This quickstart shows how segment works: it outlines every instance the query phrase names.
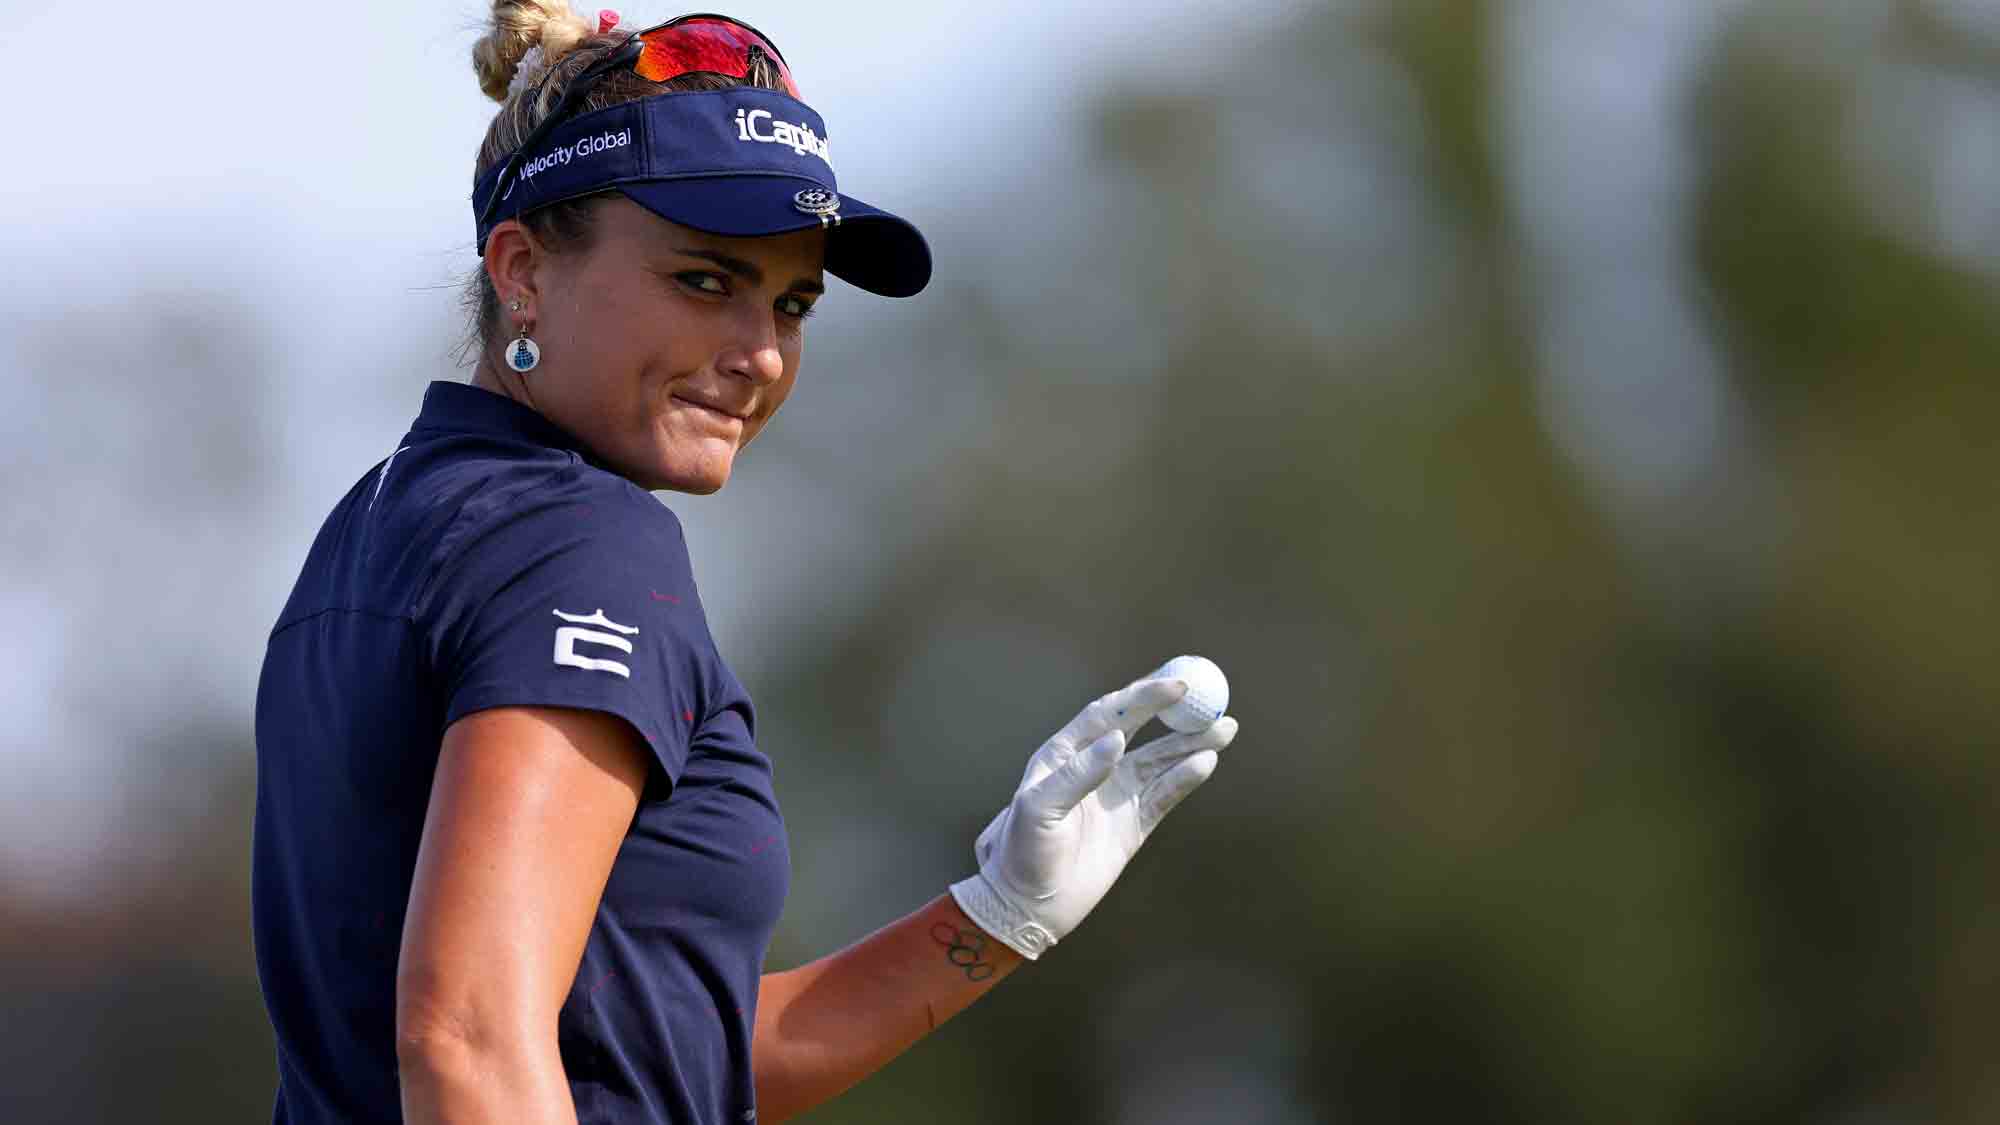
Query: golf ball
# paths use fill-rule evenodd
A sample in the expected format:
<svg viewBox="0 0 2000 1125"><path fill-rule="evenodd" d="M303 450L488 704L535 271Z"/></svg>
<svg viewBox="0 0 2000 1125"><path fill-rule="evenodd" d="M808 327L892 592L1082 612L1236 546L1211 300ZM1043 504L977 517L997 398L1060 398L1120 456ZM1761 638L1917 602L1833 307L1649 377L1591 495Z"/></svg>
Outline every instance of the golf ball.
<svg viewBox="0 0 2000 1125"><path fill-rule="evenodd" d="M1227 709L1229 692L1227 680L1219 666L1204 657L1193 655L1183 655L1170 660L1154 673L1155 678L1178 678L1188 683L1187 695L1163 711L1158 716L1165 725L1179 732L1193 732L1206 729L1222 716Z"/></svg>

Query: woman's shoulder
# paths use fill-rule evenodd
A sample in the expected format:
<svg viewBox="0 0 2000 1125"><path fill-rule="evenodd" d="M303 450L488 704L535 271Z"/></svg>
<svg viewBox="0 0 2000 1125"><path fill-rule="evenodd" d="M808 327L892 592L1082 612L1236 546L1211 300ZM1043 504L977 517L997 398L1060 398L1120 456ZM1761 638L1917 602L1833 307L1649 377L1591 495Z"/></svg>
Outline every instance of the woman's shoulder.
<svg viewBox="0 0 2000 1125"><path fill-rule="evenodd" d="M563 569L617 571L635 567L685 572L690 566L680 520L665 504L628 480L567 451L550 449L535 456L521 456L518 451L412 450L403 456L415 455L399 503L411 553L424 559L415 604L420 613L442 586L496 586L529 569L560 561Z"/></svg>
<svg viewBox="0 0 2000 1125"><path fill-rule="evenodd" d="M447 554L501 527L616 541L637 538L683 544L681 524L672 511L653 496L626 479L567 451L547 450L547 456L459 456L417 469L420 476L430 478L412 489L409 499L440 521L439 554Z"/></svg>

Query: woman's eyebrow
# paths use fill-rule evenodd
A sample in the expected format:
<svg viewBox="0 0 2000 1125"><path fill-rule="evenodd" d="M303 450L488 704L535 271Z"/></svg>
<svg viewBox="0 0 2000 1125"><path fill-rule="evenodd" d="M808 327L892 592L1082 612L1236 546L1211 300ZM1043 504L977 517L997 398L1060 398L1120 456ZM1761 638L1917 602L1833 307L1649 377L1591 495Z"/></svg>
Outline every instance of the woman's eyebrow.
<svg viewBox="0 0 2000 1125"><path fill-rule="evenodd" d="M740 278L755 286L761 286L765 280L764 270L753 262L717 251L698 248L675 247L675 252L687 256L709 261L732 275ZM787 289L822 295L825 290L823 283L817 279L802 277L793 281Z"/></svg>

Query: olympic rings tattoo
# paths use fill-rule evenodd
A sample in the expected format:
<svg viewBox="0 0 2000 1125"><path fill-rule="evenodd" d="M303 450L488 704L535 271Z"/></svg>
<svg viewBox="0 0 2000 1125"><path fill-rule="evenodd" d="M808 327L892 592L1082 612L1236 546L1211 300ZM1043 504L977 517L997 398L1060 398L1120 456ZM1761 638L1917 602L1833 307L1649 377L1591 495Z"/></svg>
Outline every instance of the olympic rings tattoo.
<svg viewBox="0 0 2000 1125"><path fill-rule="evenodd" d="M961 930L948 923L941 922L933 925L930 931L933 940L946 947L949 963L964 969L967 979L974 981L983 981L993 975L996 966L980 959L988 947L985 935Z"/></svg>

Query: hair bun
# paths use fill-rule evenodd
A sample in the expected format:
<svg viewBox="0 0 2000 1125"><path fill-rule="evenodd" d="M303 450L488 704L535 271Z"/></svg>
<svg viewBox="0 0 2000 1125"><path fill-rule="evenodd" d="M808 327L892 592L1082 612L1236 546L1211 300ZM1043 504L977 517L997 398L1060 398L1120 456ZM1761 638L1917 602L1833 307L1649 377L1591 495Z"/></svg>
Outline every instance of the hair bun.
<svg viewBox="0 0 2000 1125"><path fill-rule="evenodd" d="M590 35L594 26L565 0L494 0L490 31L471 47L472 62L483 92L495 101L505 102L519 65L532 47L541 47L541 62L550 66Z"/></svg>

